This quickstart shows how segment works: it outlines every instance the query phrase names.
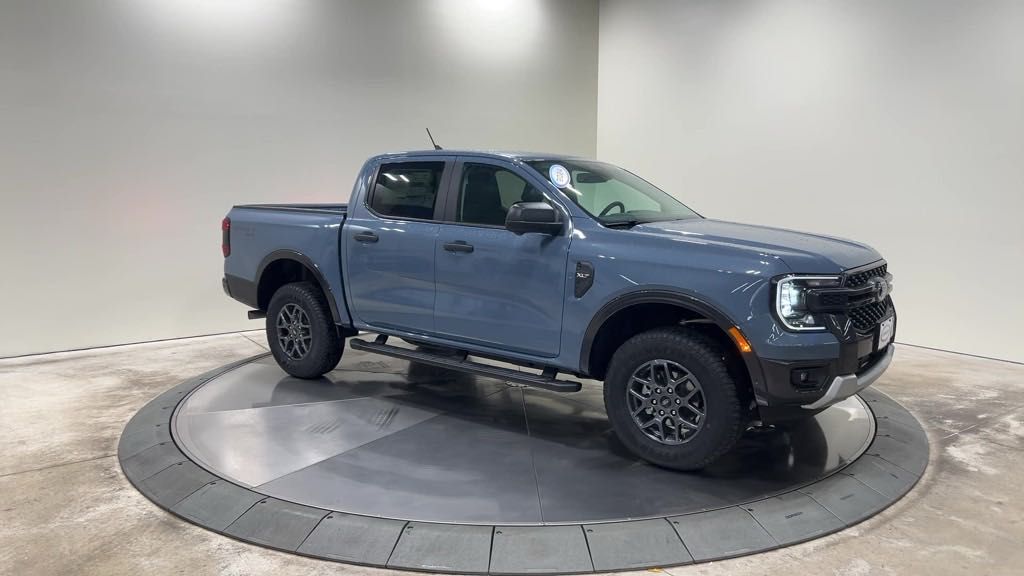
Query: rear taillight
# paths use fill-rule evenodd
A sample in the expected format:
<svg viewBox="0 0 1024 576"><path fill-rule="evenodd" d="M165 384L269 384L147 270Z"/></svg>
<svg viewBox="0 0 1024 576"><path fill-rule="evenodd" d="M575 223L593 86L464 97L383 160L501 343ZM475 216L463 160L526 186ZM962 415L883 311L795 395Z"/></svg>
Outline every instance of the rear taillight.
<svg viewBox="0 0 1024 576"><path fill-rule="evenodd" d="M230 218L226 217L222 220L222 253L225 258L229 256L231 252L230 235L231 223Z"/></svg>

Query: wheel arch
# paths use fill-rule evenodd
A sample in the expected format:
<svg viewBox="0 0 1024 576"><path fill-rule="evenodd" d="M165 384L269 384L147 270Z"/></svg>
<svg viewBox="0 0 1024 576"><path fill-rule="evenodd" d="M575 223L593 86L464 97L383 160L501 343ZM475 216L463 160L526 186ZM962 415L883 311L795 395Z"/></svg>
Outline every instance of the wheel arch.
<svg viewBox="0 0 1024 576"><path fill-rule="evenodd" d="M580 357L580 373L603 381L611 356L621 343L636 334L653 328L684 323L691 324L724 344L727 350L731 350L755 392L761 387L763 380L760 364L754 352L740 353L728 330L736 325L729 316L707 301L688 293L668 288L656 288L637 290L616 296L601 307L591 320L584 334Z"/></svg>
<svg viewBox="0 0 1024 576"><path fill-rule="evenodd" d="M340 324L342 321L333 292L317 265L306 255L294 250L281 249L268 254L261 262L257 270L257 287L256 291L257 307L261 310L267 310L270 300L277 289L286 284L299 281L310 281L318 285L328 303L332 318L335 324Z"/></svg>

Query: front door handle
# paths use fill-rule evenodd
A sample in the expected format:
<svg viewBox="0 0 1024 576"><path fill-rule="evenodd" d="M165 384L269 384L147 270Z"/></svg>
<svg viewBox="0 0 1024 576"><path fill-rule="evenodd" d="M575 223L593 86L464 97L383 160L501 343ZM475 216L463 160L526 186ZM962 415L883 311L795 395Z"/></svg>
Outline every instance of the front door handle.
<svg viewBox="0 0 1024 576"><path fill-rule="evenodd" d="M379 239L378 235L373 232L369 231L364 231L356 234L352 237L358 242L367 243L376 243Z"/></svg>
<svg viewBox="0 0 1024 576"><path fill-rule="evenodd" d="M451 252L456 252L471 253L474 251L474 247L466 242L461 240L444 244L444 250Z"/></svg>

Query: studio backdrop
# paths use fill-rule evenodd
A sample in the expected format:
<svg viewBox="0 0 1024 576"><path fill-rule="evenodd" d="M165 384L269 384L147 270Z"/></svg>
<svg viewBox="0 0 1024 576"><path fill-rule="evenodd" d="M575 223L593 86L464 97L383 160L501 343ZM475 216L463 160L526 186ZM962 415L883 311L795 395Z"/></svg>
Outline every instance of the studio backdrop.
<svg viewBox="0 0 1024 576"><path fill-rule="evenodd" d="M233 204L269 202L347 202L357 171L367 156L385 151L430 148L426 126L443 146L548 149L593 156L596 144L597 4L591 1L352 0L6 0L0 9L0 236L5 256L0 281L0 302L4 302L0 356L4 356L256 328L263 324L247 321L244 308L221 293L220 221Z"/></svg>
<svg viewBox="0 0 1024 576"><path fill-rule="evenodd" d="M966 2L956 0L710 1L605 1L601 2L598 137L598 156L638 171L706 216L840 236L868 243L883 253L895 278L894 298L899 316L897 341L1024 362L1019 342L1024 313L1021 297L1024 273L1024 3L1014 0Z"/></svg>
<svg viewBox="0 0 1024 576"><path fill-rule="evenodd" d="M1024 3L1013 0L970 2L947 0L861 1L475 0L9 0L0 7L0 237L5 255L0 281L3 315L0 357L262 327L221 292L220 220L232 204L263 202L344 202L364 157L384 151L428 148L426 125L445 147L523 149L596 156L640 173L706 216L860 239L882 251L895 275L899 341L1024 362L1015 340L1024 315L1019 292L1024 274L1024 17Z"/></svg>

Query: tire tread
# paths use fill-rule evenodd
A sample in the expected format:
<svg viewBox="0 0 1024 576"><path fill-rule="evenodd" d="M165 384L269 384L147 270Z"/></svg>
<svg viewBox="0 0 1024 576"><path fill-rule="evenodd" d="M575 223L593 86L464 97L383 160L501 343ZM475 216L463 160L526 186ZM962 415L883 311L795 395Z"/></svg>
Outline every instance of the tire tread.
<svg viewBox="0 0 1024 576"><path fill-rule="evenodd" d="M318 286L310 282L297 282L284 285L275 292L270 301L266 318L266 332L272 354L281 368L291 376L304 379L316 379L333 370L339 364L344 348L344 342L335 325L326 298ZM288 357L278 343L276 335L276 319L278 310L290 301L298 304L309 314L313 338L312 346L307 356L297 361Z"/></svg>
<svg viewBox="0 0 1024 576"><path fill-rule="evenodd" d="M604 389L606 409L620 440L637 455L660 466L680 470L699 470L711 464L733 448L746 428L736 380L730 371L717 342L709 336L681 325L654 329L635 335L619 347L612 357ZM634 424L624 401L626 387L637 365L651 359L654 354L678 361L680 355L688 356L687 362L679 362L691 372L698 369L704 373L699 378L707 403L711 395L718 397L715 406L708 406L707 420L698 435L685 444L671 446L659 444L643 435ZM710 436L700 436L710 431Z"/></svg>

